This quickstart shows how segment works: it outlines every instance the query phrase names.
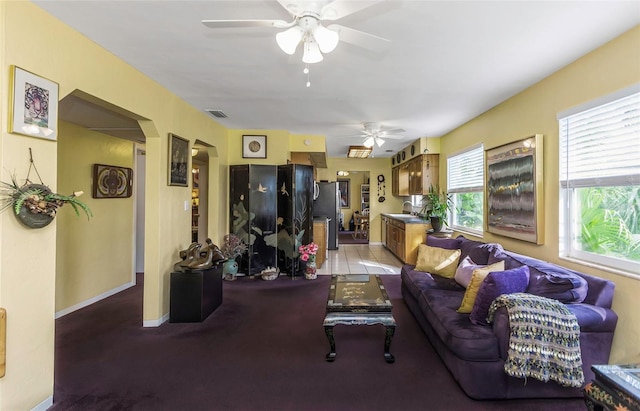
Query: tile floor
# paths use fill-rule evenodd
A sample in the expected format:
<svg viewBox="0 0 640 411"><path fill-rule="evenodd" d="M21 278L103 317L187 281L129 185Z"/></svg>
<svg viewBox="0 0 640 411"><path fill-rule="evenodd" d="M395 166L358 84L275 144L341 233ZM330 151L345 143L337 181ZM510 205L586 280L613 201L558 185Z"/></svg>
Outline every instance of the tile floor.
<svg viewBox="0 0 640 411"><path fill-rule="evenodd" d="M384 274L399 275L402 265L401 261L381 245L377 245L341 244L338 250L328 250L328 256L322 267L317 270L317 274L321 275L342 274Z"/></svg>

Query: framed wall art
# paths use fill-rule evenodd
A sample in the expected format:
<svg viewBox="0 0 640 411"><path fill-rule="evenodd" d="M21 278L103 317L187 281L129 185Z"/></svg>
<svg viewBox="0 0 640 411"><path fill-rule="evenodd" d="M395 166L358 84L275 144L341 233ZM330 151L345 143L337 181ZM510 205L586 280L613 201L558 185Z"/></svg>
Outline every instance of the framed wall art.
<svg viewBox="0 0 640 411"><path fill-rule="evenodd" d="M130 168L107 165L99 164L94 164L93 169L93 178L92 197L97 199L110 198L129 198L132 194L132 188L133 170Z"/></svg>
<svg viewBox="0 0 640 411"><path fill-rule="evenodd" d="M267 136L265 135L243 135L242 144L242 158L260 158L264 159L267 158L267 148L266 144Z"/></svg>
<svg viewBox="0 0 640 411"><path fill-rule="evenodd" d="M24 70L16 66L11 66L10 79L11 83L10 88L11 97L10 101L9 132L56 141L58 130L58 84L49 80Z"/></svg>
<svg viewBox="0 0 640 411"><path fill-rule="evenodd" d="M169 136L169 168L168 185L173 186L188 186L188 176L190 175L189 162L190 155L189 146L189 141L174 134L170 133Z"/></svg>
<svg viewBox="0 0 640 411"><path fill-rule="evenodd" d="M543 206L542 198L543 188L543 137L540 133L531 137L494 148L486 150L486 174L485 172L487 203L487 231L493 233L542 245L544 241L543 223L540 211Z"/></svg>
<svg viewBox="0 0 640 411"><path fill-rule="evenodd" d="M338 186L340 193L340 208L350 208L350 179L337 179Z"/></svg>

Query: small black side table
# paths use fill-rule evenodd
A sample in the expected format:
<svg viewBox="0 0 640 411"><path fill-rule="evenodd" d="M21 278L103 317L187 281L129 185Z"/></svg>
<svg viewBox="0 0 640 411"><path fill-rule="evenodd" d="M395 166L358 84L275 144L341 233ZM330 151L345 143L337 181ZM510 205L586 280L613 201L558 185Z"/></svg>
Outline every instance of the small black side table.
<svg viewBox="0 0 640 411"><path fill-rule="evenodd" d="M222 263L205 270L194 270L183 272L172 272L170 276L170 308L169 321L173 323L184 322L200 322L207 318L222 302L222 274L223 272Z"/></svg>
<svg viewBox="0 0 640 411"><path fill-rule="evenodd" d="M595 374L595 380L588 384L583 391L587 408L591 411L610 410L640 410L640 364L632 364L628 365L595 365L591 367Z"/></svg>

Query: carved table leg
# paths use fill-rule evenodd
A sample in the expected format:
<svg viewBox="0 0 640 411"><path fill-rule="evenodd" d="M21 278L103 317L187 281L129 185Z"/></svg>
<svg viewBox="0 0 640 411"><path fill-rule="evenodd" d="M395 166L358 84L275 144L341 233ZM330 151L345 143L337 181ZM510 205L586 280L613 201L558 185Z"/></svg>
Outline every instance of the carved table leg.
<svg viewBox="0 0 640 411"><path fill-rule="evenodd" d="M330 344L330 351L331 352L326 355L326 361L329 362L333 362L335 359L336 355L334 334L333 331L333 326L325 326L325 332Z"/></svg>
<svg viewBox="0 0 640 411"><path fill-rule="evenodd" d="M395 325L388 325L386 326L385 327L386 331L385 340L385 348L384 357L386 362L389 363L393 363L395 360L394 356L390 353L390 348L392 337L394 336L395 330Z"/></svg>

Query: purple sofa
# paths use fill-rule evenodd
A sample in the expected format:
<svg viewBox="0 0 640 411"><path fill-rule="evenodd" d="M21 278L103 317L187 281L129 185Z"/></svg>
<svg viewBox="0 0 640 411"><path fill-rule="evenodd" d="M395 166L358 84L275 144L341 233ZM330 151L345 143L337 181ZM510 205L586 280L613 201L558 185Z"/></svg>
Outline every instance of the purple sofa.
<svg viewBox="0 0 640 411"><path fill-rule="evenodd" d="M505 308L499 308L491 325L476 325L471 322L468 314L461 314L456 311L462 300L466 290L454 280L415 270L415 265L405 265L401 272L401 288L403 299L454 378L469 397L476 399L539 398L550 397L582 397L581 389L564 387L554 381L544 382L531 378L525 380L508 376L504 370L510 331L508 315ZM450 249L457 248L461 250L460 262L468 255L476 264L484 265L504 259L506 269L527 265L531 273L526 291L563 301L576 316L580 327L580 344L585 382L589 382L593 377L591 365L608 363L612 340L618 317L611 309L615 285L610 281L567 269L547 262L506 251L498 244L476 242L460 236L455 239L442 240L429 237L427 245Z"/></svg>

